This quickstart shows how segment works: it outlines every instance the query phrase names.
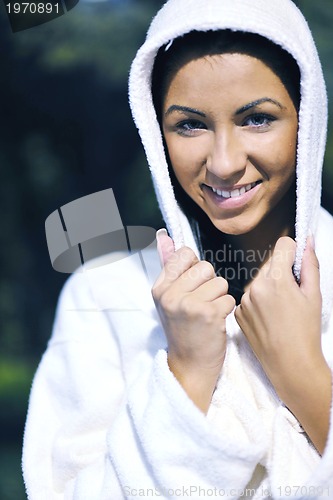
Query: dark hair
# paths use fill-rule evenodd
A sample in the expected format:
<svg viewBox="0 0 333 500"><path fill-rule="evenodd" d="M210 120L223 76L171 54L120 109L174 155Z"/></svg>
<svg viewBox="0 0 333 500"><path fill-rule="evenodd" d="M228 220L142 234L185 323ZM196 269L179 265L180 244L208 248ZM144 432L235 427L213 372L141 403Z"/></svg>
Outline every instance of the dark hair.
<svg viewBox="0 0 333 500"><path fill-rule="evenodd" d="M159 49L155 61L152 77L152 87L154 106L159 117L164 96L167 88L173 75L186 63L202 57L227 53L237 53L249 55L261 60L277 75L285 86L297 110L299 109L300 93L300 71L296 61L291 54L269 40L257 34L245 32L226 30L201 32L193 31L174 40L169 47L164 46Z"/></svg>
<svg viewBox="0 0 333 500"><path fill-rule="evenodd" d="M173 75L185 64L191 61L202 57L227 53L237 53L249 55L263 61L280 79L286 88L298 112L300 101L300 71L295 59L286 51L266 38L254 33L226 30L202 32L194 31L174 40L169 47L165 46L160 48L156 57L152 75L152 89L153 101L159 122L161 126L161 115L164 97ZM175 175L169 159L166 144L164 144L169 167L170 176L176 199L189 221L197 243L201 257L211 261L218 275L226 277L229 283L229 291L239 303L245 285L248 280L244 277L239 276L229 280L223 267L218 268L213 258L207 258L207 254L213 256L220 250L222 233L214 226L207 215L201 209L187 194L180 185Z"/></svg>

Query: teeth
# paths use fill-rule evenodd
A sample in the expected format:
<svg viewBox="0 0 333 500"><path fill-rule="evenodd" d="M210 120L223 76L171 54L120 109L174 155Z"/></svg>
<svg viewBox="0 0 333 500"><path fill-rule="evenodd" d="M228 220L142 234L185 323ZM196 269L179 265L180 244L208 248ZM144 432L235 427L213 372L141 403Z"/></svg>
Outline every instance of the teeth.
<svg viewBox="0 0 333 500"><path fill-rule="evenodd" d="M213 188L211 188L213 192L220 196L224 198L228 198L240 196L244 194L251 189L257 185L257 181L253 183L249 184L240 188L241 189L235 189L231 191L223 191Z"/></svg>

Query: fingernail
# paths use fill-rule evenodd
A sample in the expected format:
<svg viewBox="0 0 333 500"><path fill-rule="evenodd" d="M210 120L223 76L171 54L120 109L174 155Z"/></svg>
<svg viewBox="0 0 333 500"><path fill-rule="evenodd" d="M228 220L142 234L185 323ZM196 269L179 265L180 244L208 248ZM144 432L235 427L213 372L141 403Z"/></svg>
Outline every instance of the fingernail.
<svg viewBox="0 0 333 500"><path fill-rule="evenodd" d="M164 228L159 229L156 233L156 237L157 241L159 240L160 236L166 235L167 236L168 234L166 229Z"/></svg>

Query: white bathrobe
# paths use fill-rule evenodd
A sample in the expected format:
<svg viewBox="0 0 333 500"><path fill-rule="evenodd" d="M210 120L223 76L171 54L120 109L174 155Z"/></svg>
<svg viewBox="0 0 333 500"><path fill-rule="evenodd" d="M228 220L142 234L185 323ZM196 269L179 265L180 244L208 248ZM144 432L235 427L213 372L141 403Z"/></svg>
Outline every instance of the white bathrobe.
<svg viewBox="0 0 333 500"><path fill-rule="evenodd" d="M227 318L227 356L207 416L193 404L168 368L166 357L167 343L149 290L161 269L153 243L148 249L132 254L120 254L108 264L99 262L81 269L68 280L60 297L53 333L33 382L24 441L23 469L29 500L117 500L142 497L177 498L333 498L333 424L330 429L327 445L322 457L318 455L297 421L279 399L248 344L232 313ZM288 50L298 62L301 72L301 97L297 160L296 260L295 271L299 277L303 250L309 231L313 232L320 265L323 302L322 323L322 345L327 362L333 369L333 265L332 260L333 218L320 208L321 172L326 138L327 118L326 92L318 56L307 24L293 3L288 0L169 0L153 21L144 44L133 63L130 78L130 103L146 152L160 206L168 228L178 248L185 244L198 251L187 220L176 202L170 180L161 136L151 98L150 79L154 58L159 47L192 30L233 29L259 33Z"/></svg>

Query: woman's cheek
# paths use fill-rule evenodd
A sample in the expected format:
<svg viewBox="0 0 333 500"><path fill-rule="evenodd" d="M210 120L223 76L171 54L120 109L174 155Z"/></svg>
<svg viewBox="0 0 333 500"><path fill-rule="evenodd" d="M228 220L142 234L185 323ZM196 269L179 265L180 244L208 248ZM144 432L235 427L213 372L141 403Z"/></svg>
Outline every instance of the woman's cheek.
<svg viewBox="0 0 333 500"><path fill-rule="evenodd" d="M169 156L173 167L176 174L180 175L185 174L189 174L193 168L194 158L193 152L189 149L184 147L181 143L175 143L169 150Z"/></svg>

